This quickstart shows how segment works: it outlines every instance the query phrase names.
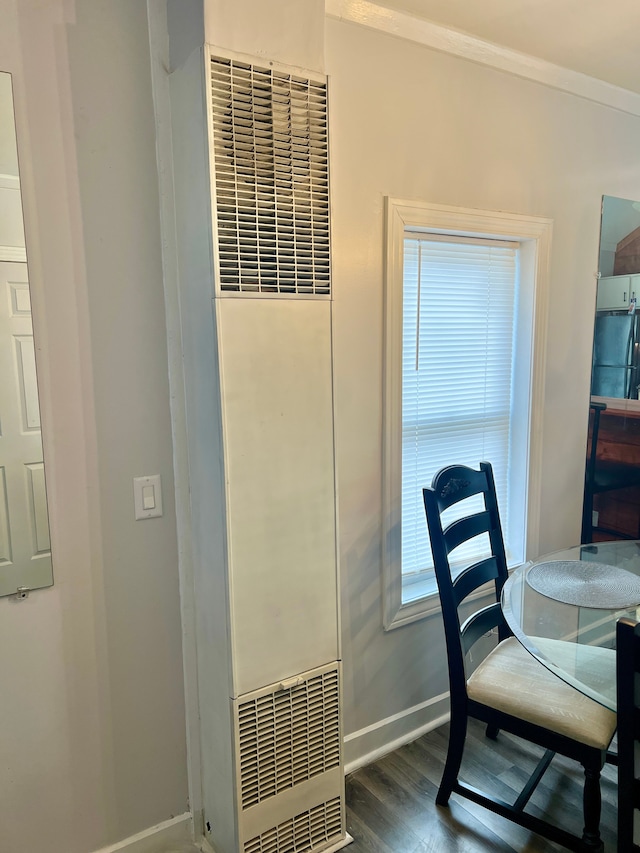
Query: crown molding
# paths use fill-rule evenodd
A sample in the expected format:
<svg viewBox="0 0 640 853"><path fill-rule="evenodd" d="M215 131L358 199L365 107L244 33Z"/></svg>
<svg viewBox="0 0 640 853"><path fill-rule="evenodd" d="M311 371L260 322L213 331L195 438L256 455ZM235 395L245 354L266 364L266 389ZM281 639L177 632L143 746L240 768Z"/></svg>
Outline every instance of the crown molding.
<svg viewBox="0 0 640 853"><path fill-rule="evenodd" d="M433 49L497 69L635 116L640 116L640 94L613 85L592 77L446 27L406 13L380 6L368 0L325 0L325 12L327 17L361 25L390 35L412 41Z"/></svg>

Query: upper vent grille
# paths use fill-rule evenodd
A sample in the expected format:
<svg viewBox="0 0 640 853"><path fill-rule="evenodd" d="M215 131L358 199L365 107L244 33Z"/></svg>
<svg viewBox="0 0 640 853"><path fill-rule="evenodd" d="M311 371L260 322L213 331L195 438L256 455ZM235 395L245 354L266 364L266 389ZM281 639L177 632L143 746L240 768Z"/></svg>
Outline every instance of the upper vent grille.
<svg viewBox="0 0 640 853"><path fill-rule="evenodd" d="M238 707L241 795L243 809L247 808L339 765L340 757L339 694L338 669L334 669L314 676L291 688L268 693L240 703Z"/></svg>
<svg viewBox="0 0 640 853"><path fill-rule="evenodd" d="M212 57L211 62L211 88L214 149L217 235L220 287L222 291L264 293L330 295L330 245L326 84L233 60Z"/></svg>
<svg viewBox="0 0 640 853"><path fill-rule="evenodd" d="M329 841L343 837L342 814L340 797L314 807L292 818L244 843L244 853L304 853L320 846L326 847Z"/></svg>

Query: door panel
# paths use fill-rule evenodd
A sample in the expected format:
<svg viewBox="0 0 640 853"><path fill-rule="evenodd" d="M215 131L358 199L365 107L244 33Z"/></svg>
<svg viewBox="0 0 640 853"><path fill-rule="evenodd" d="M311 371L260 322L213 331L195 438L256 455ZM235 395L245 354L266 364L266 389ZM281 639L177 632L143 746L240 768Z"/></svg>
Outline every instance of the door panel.
<svg viewBox="0 0 640 853"><path fill-rule="evenodd" d="M29 289L26 264L1 261L0 266L0 595L12 594L23 585L31 589L51 583L52 569L41 434Z"/></svg>

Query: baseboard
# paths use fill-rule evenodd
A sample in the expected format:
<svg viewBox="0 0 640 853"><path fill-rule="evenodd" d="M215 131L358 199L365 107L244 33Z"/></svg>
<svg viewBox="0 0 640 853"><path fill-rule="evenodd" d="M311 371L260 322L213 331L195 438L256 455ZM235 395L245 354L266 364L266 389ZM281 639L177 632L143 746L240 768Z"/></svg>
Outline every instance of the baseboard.
<svg viewBox="0 0 640 853"><path fill-rule="evenodd" d="M449 718L449 693L444 693L413 707L346 736L344 740L345 774L350 773L374 761L390 752L447 722Z"/></svg>
<svg viewBox="0 0 640 853"><path fill-rule="evenodd" d="M449 717L449 693L444 693L346 736L344 740L345 774L356 770L445 723ZM202 839L193 840L193 823L191 813L186 813L152 827L113 845L102 848L94 853L161 853L171 848L180 849L180 845L196 844L206 853L213 852L209 844ZM352 840L348 836L340 846Z"/></svg>
<svg viewBox="0 0 640 853"><path fill-rule="evenodd" d="M161 853L170 849L174 853L178 853L181 845L193 844L192 823L192 814L188 812L147 829L110 846L102 848L94 853Z"/></svg>

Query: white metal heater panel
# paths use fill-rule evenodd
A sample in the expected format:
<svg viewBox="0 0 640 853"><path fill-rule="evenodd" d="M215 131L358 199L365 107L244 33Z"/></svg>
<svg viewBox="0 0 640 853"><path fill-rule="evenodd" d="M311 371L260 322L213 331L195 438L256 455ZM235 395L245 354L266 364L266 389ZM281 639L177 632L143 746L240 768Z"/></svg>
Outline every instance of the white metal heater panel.
<svg viewBox="0 0 640 853"><path fill-rule="evenodd" d="M223 414L228 497L228 539L230 570L231 620L236 696L337 659L338 649L334 456L330 321L331 303L311 300L273 300L259 299L216 299L224 403Z"/></svg>

